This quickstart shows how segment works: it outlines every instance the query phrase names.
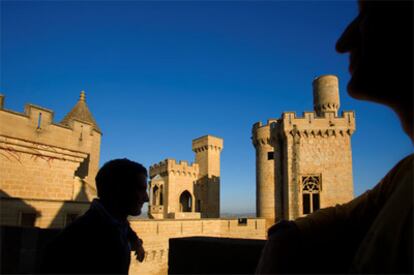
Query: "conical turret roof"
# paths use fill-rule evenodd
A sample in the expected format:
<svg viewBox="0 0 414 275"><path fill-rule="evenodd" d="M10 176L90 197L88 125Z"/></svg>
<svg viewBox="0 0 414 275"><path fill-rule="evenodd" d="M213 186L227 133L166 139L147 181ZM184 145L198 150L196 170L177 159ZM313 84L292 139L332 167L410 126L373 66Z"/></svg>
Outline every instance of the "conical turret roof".
<svg viewBox="0 0 414 275"><path fill-rule="evenodd" d="M78 101L74 107L63 119L60 123L60 124L64 125L69 126L73 120L78 120L89 123L93 125L95 130L99 132L101 132L101 131L95 120L92 115L87 106L85 98L85 92L81 91L80 97Z"/></svg>

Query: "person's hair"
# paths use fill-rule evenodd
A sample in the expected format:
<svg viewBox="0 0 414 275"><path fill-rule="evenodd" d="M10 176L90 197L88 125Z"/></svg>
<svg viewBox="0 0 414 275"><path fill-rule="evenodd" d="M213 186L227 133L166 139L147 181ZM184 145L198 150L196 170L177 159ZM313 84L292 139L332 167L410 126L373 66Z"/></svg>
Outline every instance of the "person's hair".
<svg viewBox="0 0 414 275"><path fill-rule="evenodd" d="M124 158L125 159L116 159L106 162L101 168L98 172L95 179L96 183L98 197L102 199L108 196L116 196L130 191L133 184L137 184L136 180L138 175L143 175L147 176L147 170L142 164L132 161L128 159Z"/></svg>

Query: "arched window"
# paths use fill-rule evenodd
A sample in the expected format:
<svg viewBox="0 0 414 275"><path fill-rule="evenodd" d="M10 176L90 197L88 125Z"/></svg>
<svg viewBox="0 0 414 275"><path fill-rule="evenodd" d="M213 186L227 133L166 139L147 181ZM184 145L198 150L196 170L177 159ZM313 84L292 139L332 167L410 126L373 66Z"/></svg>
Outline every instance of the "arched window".
<svg viewBox="0 0 414 275"><path fill-rule="evenodd" d="M158 205L159 200L158 199L159 190L158 186L154 186L153 188L152 205Z"/></svg>
<svg viewBox="0 0 414 275"><path fill-rule="evenodd" d="M162 205L163 205L163 185L160 186L159 197L160 195L159 204Z"/></svg>
<svg viewBox="0 0 414 275"><path fill-rule="evenodd" d="M319 209L320 207L320 195L321 187L320 178L321 177L312 175L313 176L302 176L302 196L303 214L309 214Z"/></svg>
<svg viewBox="0 0 414 275"><path fill-rule="evenodd" d="M180 212L192 212L192 198L191 194L187 191L184 191L180 196L179 200L180 202Z"/></svg>

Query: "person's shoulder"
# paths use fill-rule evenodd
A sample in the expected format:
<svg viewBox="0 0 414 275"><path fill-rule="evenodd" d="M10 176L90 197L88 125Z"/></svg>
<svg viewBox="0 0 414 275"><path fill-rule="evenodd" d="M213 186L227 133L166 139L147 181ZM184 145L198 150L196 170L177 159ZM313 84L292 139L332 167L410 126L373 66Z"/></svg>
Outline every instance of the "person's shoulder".
<svg viewBox="0 0 414 275"><path fill-rule="evenodd" d="M393 168L413 168L414 160L414 153L407 156L398 162L396 166Z"/></svg>
<svg viewBox="0 0 414 275"><path fill-rule="evenodd" d="M101 226L102 222L97 214L93 211L90 208L86 213L81 216L67 226L58 234L54 240L55 243L65 243L69 244L73 243L77 243L79 239L82 239L87 237L89 238L94 235L93 232L96 232L100 226Z"/></svg>
<svg viewBox="0 0 414 275"><path fill-rule="evenodd" d="M388 173L383 180L384 181L392 183L394 182L398 182L405 178L408 179L412 179L413 175L414 165L414 154L410 154L398 162Z"/></svg>

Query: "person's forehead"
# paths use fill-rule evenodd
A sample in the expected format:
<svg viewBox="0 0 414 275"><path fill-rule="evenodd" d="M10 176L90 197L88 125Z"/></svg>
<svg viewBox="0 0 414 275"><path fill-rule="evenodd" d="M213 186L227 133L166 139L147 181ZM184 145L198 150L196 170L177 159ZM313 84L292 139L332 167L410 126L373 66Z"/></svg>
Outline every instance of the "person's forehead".
<svg viewBox="0 0 414 275"><path fill-rule="evenodd" d="M140 180L147 182L147 175L143 174L144 173L139 173L138 175L137 173L137 178Z"/></svg>
<svg viewBox="0 0 414 275"><path fill-rule="evenodd" d="M137 186L146 188L147 186L147 176L144 174L137 174L135 179L136 181Z"/></svg>

